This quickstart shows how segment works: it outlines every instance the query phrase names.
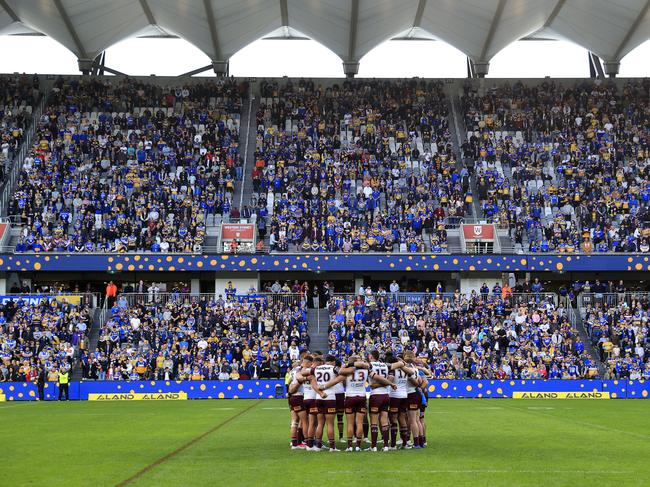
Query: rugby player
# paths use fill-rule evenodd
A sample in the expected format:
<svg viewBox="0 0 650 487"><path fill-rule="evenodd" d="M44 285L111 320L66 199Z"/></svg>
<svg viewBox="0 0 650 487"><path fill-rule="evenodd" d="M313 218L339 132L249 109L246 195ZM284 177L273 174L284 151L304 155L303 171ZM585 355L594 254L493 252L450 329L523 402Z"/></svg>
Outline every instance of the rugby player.
<svg viewBox="0 0 650 487"><path fill-rule="evenodd" d="M301 370L310 368L313 358L309 355L304 355L301 362L297 362L293 369L290 372L289 396L288 400L291 411L291 449L305 449L306 445L303 443L304 435L307 434L309 427L307 417L307 412L304 406L304 393L306 385L298 381L298 375ZM311 387L310 383L307 387Z"/></svg>
<svg viewBox="0 0 650 487"><path fill-rule="evenodd" d="M363 424L364 420L367 416L366 397L366 383L369 374L368 370L369 364L360 360L358 356L351 356L346 366L340 369L338 376L328 383L323 386L325 388L332 387L345 381L345 412L347 420L347 447L346 451L361 451L361 445L364 429ZM356 439L356 447L352 445Z"/></svg>
<svg viewBox="0 0 650 487"><path fill-rule="evenodd" d="M424 433L420 419L420 407L422 403L422 396L420 391L427 387L428 382L424 376L424 372L417 368L418 373L408 378L407 391L408 410L407 414L410 433L413 437L413 448L424 448L424 442L423 437ZM415 357L412 351L405 351L404 356L406 363L414 367Z"/></svg>
<svg viewBox="0 0 650 487"><path fill-rule="evenodd" d="M407 391L408 387L408 379L414 376L417 372L414 368L403 366L400 368L396 368L394 372L397 389L389 391L390 402L389 404L390 436L390 450L397 450L397 435L399 429L403 449L407 446L409 435L409 431L407 415L408 405ZM386 362L392 366L400 361L395 357L388 353L386 357Z"/></svg>
<svg viewBox="0 0 650 487"><path fill-rule="evenodd" d="M316 361L320 357L314 357L309 355L304 358L308 361L308 366L303 368L296 375L296 382L302 385L303 389L303 409L305 410L307 429L302 431L306 433L306 440L307 450L313 451L317 449L320 450L320 447L316 448L315 438L318 420L318 407L316 401L319 394L315 386L315 380L311 373L313 365L316 365Z"/></svg>
<svg viewBox="0 0 650 487"><path fill-rule="evenodd" d="M392 368L385 363L379 360L379 352L373 349L369 354L370 365L369 370L369 382L371 389L369 400L371 441L371 445L368 451L377 451L377 442L379 431L379 427L381 424L381 432L384 445L384 451L388 451L389 447L389 424L388 419L389 401L389 389L397 389L397 385L393 383L394 379L394 372Z"/></svg>

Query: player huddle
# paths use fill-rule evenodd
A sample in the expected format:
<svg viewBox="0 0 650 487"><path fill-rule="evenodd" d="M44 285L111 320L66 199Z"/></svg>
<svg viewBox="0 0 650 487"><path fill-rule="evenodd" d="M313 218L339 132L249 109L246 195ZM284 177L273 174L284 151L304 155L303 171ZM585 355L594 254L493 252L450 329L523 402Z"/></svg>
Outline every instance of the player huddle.
<svg viewBox="0 0 650 487"><path fill-rule="evenodd" d="M372 350L366 360L358 356L351 356L344 365L335 356L303 353L301 361L290 371L289 404L291 411L291 448L312 451L337 451L335 437L335 419L337 420L339 439L343 442L344 432L344 414L347 420L345 435L347 442L347 451L361 451L362 441L370 435L370 451L376 451L380 432L383 443L383 451L397 450L399 432L402 448L422 448L426 446L426 433L424 414L427 403L427 378L431 371L418 362L412 352L405 352L403 356L394 356L388 353L381 362L379 352ZM327 429L328 447L323 446L323 434ZM365 392L368 385L370 389L369 397Z"/></svg>

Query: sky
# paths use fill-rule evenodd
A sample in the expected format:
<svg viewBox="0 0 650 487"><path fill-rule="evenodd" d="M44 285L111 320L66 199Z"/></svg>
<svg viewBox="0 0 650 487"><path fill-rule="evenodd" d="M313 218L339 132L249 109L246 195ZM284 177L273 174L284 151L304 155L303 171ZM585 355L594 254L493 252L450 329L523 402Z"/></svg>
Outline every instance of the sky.
<svg viewBox="0 0 650 487"><path fill-rule="evenodd" d="M239 51L230 59L230 75L249 77L343 77L341 59L315 40L258 40ZM419 77L466 78L466 55L442 41L413 41L395 40L385 42L368 53L360 62L359 77ZM499 52L491 61L488 77L500 78L525 77L589 77L587 50L568 41L517 41ZM187 41L180 39L133 39L124 40L106 50L106 65L129 75L144 75L175 76L211 63L208 56ZM41 36L0 36L0 72L9 73L14 72L72 74L79 74L75 55L53 39ZM621 60L620 77L650 77L650 41L646 41ZM203 74L213 76L213 71Z"/></svg>

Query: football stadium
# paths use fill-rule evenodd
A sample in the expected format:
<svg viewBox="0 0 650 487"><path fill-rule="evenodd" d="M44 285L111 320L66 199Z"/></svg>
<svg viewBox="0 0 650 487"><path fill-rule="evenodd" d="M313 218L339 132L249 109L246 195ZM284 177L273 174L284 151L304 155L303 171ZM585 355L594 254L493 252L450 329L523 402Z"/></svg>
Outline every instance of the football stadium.
<svg viewBox="0 0 650 487"><path fill-rule="evenodd" d="M650 53L650 0L0 0L0 486L208 485L282 486L313 482L331 485L625 486L650 484Z"/></svg>

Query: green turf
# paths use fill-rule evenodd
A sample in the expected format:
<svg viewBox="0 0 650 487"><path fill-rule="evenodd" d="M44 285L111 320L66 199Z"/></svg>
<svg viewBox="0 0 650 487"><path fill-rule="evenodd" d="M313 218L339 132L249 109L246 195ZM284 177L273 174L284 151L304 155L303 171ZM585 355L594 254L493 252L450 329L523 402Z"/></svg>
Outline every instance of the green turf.
<svg viewBox="0 0 650 487"><path fill-rule="evenodd" d="M224 485L228 486L345 485L484 485L488 486L565 485L647 485L650 481L650 400L608 401L571 400L447 399L432 401L427 416L429 448L419 451L341 453L292 451L288 448L289 419L285 401L206 400L169 402L140 402L0 403L0 486L28 485L117 485L162 458L166 458L134 480L131 485ZM205 433L201 439L177 454L166 456Z"/></svg>

